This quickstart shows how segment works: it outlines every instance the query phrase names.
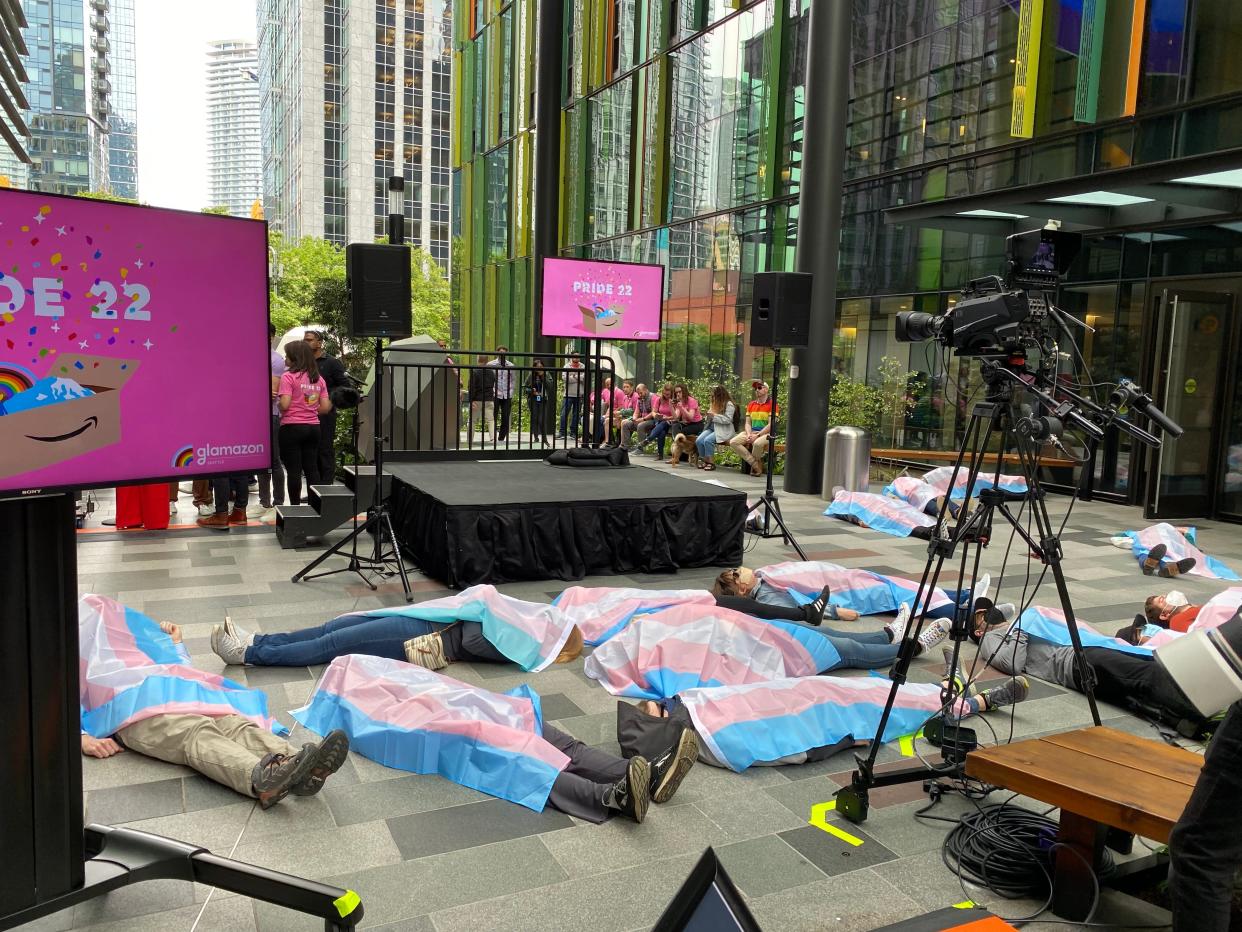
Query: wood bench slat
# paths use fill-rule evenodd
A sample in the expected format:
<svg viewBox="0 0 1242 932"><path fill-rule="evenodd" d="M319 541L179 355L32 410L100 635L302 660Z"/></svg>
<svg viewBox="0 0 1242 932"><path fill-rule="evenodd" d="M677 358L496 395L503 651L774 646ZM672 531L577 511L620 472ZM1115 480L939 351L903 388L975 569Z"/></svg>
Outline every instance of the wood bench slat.
<svg viewBox="0 0 1242 932"><path fill-rule="evenodd" d="M1044 736L1041 740L1102 759L1120 764L1193 787L1199 778L1204 758L1190 751L1165 744L1143 739L1127 733L1101 727L1078 730L1054 735Z"/></svg>
<svg viewBox="0 0 1242 932"><path fill-rule="evenodd" d="M894 460L954 462L958 455L957 451L941 450L885 448L873 448L870 452L871 458L881 460L890 459ZM1071 468L1079 464L1067 458L1043 457L1038 461L1041 466L1053 468ZM1020 458L1015 454L1005 454L1005 464L1011 466L1020 465ZM985 453L982 458L983 463L995 466L997 453Z"/></svg>
<svg viewBox="0 0 1242 932"><path fill-rule="evenodd" d="M989 748L973 752L967 758L966 770L969 775L1108 825L1163 842L1184 809L1192 788L1186 784L1041 740L1035 739L997 748Z"/></svg>

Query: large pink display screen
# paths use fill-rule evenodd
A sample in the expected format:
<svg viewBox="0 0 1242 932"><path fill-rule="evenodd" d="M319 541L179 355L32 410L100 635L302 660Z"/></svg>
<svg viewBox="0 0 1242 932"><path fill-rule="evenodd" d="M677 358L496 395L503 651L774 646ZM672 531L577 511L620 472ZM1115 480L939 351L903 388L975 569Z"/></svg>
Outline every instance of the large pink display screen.
<svg viewBox="0 0 1242 932"><path fill-rule="evenodd" d="M556 258L544 259L542 306L542 334L547 337L596 338L620 341L656 341L661 336L664 266Z"/></svg>
<svg viewBox="0 0 1242 932"><path fill-rule="evenodd" d="M270 466L271 361L269 351L266 228L262 222L0 189L0 482L0 493L34 489L99 487L122 483L263 470Z"/></svg>

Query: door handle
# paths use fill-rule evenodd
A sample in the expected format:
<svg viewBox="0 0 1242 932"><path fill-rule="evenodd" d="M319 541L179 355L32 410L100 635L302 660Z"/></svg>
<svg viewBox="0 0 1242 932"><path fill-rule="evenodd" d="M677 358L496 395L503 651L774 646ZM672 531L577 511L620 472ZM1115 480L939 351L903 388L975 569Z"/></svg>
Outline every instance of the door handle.
<svg viewBox="0 0 1242 932"><path fill-rule="evenodd" d="M1164 367L1163 375L1164 381L1162 407L1167 414L1169 410L1171 375L1179 300L1178 296L1174 295L1171 302L1170 320L1168 330L1168 347L1166 355L1163 361ZM1154 500L1154 509L1158 514L1160 505L1160 495L1162 480L1163 457L1166 444L1173 439L1165 437L1159 447L1157 453L1156 476Z"/></svg>

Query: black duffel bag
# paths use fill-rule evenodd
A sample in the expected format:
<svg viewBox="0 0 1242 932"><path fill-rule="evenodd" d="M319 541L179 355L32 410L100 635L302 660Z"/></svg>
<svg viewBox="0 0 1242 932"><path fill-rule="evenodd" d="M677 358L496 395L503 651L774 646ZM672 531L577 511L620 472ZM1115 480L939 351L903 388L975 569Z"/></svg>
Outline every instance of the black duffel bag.
<svg viewBox="0 0 1242 932"><path fill-rule="evenodd" d="M554 450L544 459L548 464L556 466L591 467L613 467L630 465L627 451L621 448L595 449L583 447L564 450Z"/></svg>

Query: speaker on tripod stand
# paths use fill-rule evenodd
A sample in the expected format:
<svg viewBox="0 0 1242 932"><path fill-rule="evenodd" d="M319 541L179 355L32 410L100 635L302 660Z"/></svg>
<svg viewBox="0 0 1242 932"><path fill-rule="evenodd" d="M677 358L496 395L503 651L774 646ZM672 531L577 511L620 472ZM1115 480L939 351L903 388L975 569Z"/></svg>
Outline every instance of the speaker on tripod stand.
<svg viewBox="0 0 1242 932"><path fill-rule="evenodd" d="M779 537L794 548L802 560L807 560L807 556L783 521L774 487L775 441L779 411L777 401L780 383L782 348L806 348L809 341L810 313L813 276L808 273L782 272L764 272L755 275L753 286L753 306L749 345L753 347L765 347L774 349L773 377L769 401L768 442L765 465L765 490L763 496L748 513L747 528L754 521L757 525L754 532L765 538Z"/></svg>
<svg viewBox="0 0 1242 932"><path fill-rule="evenodd" d="M404 180L399 175L389 179L389 245L354 243L346 247L346 286L351 309L351 337L375 338L373 400L378 412L385 397L384 374L384 339L405 338L412 334L410 249L404 244ZM354 527L352 531L292 577L292 583L348 571L356 574L373 590L377 588L366 572L382 576L399 575L407 602L413 601L413 594L384 493L384 417L374 417L374 480L372 498L366 521ZM348 566L319 573L311 573L331 556L344 553L350 547ZM364 532L372 536L372 551L369 557L358 556L357 541Z"/></svg>

